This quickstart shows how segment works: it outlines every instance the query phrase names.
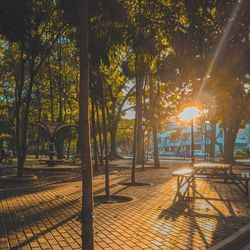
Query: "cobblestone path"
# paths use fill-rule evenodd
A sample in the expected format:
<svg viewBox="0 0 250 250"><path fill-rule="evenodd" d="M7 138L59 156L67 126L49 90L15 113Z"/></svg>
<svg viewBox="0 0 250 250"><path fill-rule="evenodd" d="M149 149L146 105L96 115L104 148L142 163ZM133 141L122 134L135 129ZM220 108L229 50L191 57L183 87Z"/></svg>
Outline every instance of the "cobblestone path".
<svg viewBox="0 0 250 250"><path fill-rule="evenodd" d="M250 222L250 204L237 189L234 185L218 183L211 183L204 180L197 181L198 190L208 199L198 199L188 202L173 202L176 191L176 180L170 176L174 168L152 169L137 174L137 180L150 183L150 186L123 186L116 184L116 179L112 181L112 193L133 197L133 201L125 203L99 204L95 206L95 249L205 249L222 240ZM71 183L61 184L45 188L24 189L0 192L0 249L81 249L81 230L80 223L76 219L79 214L81 205L81 183L76 181ZM103 180L95 180L95 192L103 193Z"/></svg>

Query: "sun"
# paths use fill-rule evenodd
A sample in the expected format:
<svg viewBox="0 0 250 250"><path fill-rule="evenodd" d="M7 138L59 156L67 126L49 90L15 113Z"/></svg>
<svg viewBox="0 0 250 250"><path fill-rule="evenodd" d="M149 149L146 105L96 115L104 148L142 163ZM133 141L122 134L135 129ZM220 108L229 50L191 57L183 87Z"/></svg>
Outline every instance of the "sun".
<svg viewBox="0 0 250 250"><path fill-rule="evenodd" d="M183 112L182 111L179 115L179 118L184 121L191 121L193 119L197 118L200 114L200 110L196 107L188 107L184 109Z"/></svg>

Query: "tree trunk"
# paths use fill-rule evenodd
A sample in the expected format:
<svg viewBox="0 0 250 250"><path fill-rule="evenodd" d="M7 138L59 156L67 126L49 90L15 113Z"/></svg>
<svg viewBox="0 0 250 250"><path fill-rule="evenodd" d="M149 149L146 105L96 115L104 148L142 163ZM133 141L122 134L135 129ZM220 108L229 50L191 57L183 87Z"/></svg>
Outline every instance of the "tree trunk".
<svg viewBox="0 0 250 250"><path fill-rule="evenodd" d="M153 127L153 136L154 152L154 160L155 168L160 168L160 164L158 150L158 145L157 130L155 123L154 121L152 125Z"/></svg>
<svg viewBox="0 0 250 250"><path fill-rule="evenodd" d="M16 141L17 161L17 176L21 177L23 173L22 154L21 135L21 126L20 111L22 103L22 96L24 81L25 61L23 57L23 49L21 45L21 54L20 65L21 63L20 70L20 77L18 81L16 83L16 98L15 117L15 121L16 137Z"/></svg>
<svg viewBox="0 0 250 250"><path fill-rule="evenodd" d="M117 158L121 158L120 157L117 153L116 148L117 144L116 146L116 139L118 124L115 120L112 125L111 123L110 130L110 159L112 160Z"/></svg>
<svg viewBox="0 0 250 250"><path fill-rule="evenodd" d="M59 73L58 83L59 101L59 108L58 121L61 122L63 121L63 97L62 99L63 93L63 86L61 74L62 74L61 69L62 71L62 63L61 52L62 54L61 44L59 44L58 55ZM57 154L57 159L58 159L62 160L64 157L64 137L60 133L57 137L56 143L55 143Z"/></svg>
<svg viewBox="0 0 250 250"><path fill-rule="evenodd" d="M50 94L50 107L51 121L54 122L54 102L53 87L52 77L50 64L50 60L48 58L48 70L49 78Z"/></svg>
<svg viewBox="0 0 250 250"><path fill-rule="evenodd" d="M102 80L100 80L101 90L101 106L102 114L103 132L104 151L105 155L104 157L105 161L105 187L106 199L109 200L111 199L110 195L110 191L109 172L109 159L108 144L108 140L107 136L108 136L107 130L106 117L105 105L104 94L103 84Z"/></svg>
<svg viewBox="0 0 250 250"><path fill-rule="evenodd" d="M234 158L233 154L234 150L234 145L238 131L238 129L234 129L230 127L226 127L225 129L224 127L224 161L227 163L234 163Z"/></svg>
<svg viewBox="0 0 250 250"><path fill-rule="evenodd" d="M38 131L36 143L36 149L35 158L38 159L39 159L40 144L40 135L39 131Z"/></svg>
<svg viewBox="0 0 250 250"><path fill-rule="evenodd" d="M57 154L57 159L61 159L60 160L64 159L64 137L63 135L59 133L59 134L56 138L55 142L55 146Z"/></svg>
<svg viewBox="0 0 250 250"><path fill-rule="evenodd" d="M37 93L38 109L38 120L40 123L41 119L42 109L42 105L41 96L39 88L37 88ZM38 128L37 134L36 149L36 154L35 156L38 160L39 156L39 153L41 140L39 130Z"/></svg>
<svg viewBox="0 0 250 250"><path fill-rule="evenodd" d="M87 250L94 250L94 223L93 204L92 175L93 177L92 170L90 138L89 113L89 63L88 58L89 54L88 43L88 0L80 0L80 35L79 39L80 49L80 85L79 102L80 136L80 147L82 163L82 212L81 216L82 222L82 249Z"/></svg>
<svg viewBox="0 0 250 250"><path fill-rule="evenodd" d="M142 104L143 84L143 78L141 60L142 62L142 55L140 55L140 52L138 52L136 58L136 72L137 70L136 77L136 114L137 118L136 127L137 125L136 132L136 163L138 164L142 164L143 143L142 138L143 140L142 121Z"/></svg>
<svg viewBox="0 0 250 250"><path fill-rule="evenodd" d="M100 151L100 165L102 169L104 168L103 155L103 142L100 123L99 111L98 106L96 103L96 107L97 123L98 135L99 139Z"/></svg>
<svg viewBox="0 0 250 250"><path fill-rule="evenodd" d="M62 47L60 43L59 44L58 59L59 69L59 73L58 84L59 100L59 114L58 121L61 122L63 121L63 102L62 98L63 92L62 75L61 76L62 72L61 72L62 70L62 66L61 68L62 64L61 55L62 51L61 47Z"/></svg>
<svg viewBox="0 0 250 250"><path fill-rule="evenodd" d="M30 76L30 80L27 93L25 107L23 114L21 128L21 149L22 153L20 159L19 157L20 162L17 163L22 170L24 165L27 153L28 146L27 145L27 141L28 125L29 115L31 98L32 90L34 79L34 61L32 58L29 66L30 68L30 73L29 71Z"/></svg>
<svg viewBox="0 0 250 250"><path fill-rule="evenodd" d="M134 131L134 139L132 151L133 156L132 157L132 161L131 176L131 182L134 183L135 183L135 177L136 163L136 159L137 149L136 151L137 146L137 142L136 137L137 133L136 129L137 131L137 114L135 114L135 118Z"/></svg>
<svg viewBox="0 0 250 250"><path fill-rule="evenodd" d="M215 152L216 136L216 123L211 123L211 142L210 147L211 145L210 152L210 157L211 161L214 161L215 159Z"/></svg>
<svg viewBox="0 0 250 250"><path fill-rule="evenodd" d="M71 134L71 132L68 137L68 141L67 150L67 159L69 159L70 152L71 142L71 136L72 138Z"/></svg>
<svg viewBox="0 0 250 250"><path fill-rule="evenodd" d="M98 157L98 148L96 136L97 132L96 134L96 128L95 111L95 106L93 102L93 99L92 101L92 105L91 110L92 116L91 114L92 130L93 146L94 157L95 161L95 171L98 171L99 170Z"/></svg>

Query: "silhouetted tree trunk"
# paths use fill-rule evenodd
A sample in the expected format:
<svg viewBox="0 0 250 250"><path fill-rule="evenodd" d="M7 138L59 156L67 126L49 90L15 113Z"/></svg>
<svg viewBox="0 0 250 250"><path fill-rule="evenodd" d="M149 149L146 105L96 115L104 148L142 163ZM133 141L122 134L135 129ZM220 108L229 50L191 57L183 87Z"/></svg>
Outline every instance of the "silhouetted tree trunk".
<svg viewBox="0 0 250 250"><path fill-rule="evenodd" d="M59 103L59 112L57 121L59 122L63 122L63 91L62 72L62 46L63 45L59 44L58 51L58 63L59 67L58 84ZM60 133L57 137L55 144L56 149L57 153L57 159L63 159L64 157L64 136L61 134Z"/></svg>
<svg viewBox="0 0 250 250"><path fill-rule="evenodd" d="M70 152L71 142L72 135L70 131L68 138L67 152L67 159L69 159Z"/></svg>
<svg viewBox="0 0 250 250"><path fill-rule="evenodd" d="M160 168L160 164L158 152L158 143L157 132L157 128L155 123L154 121L152 125L153 129L153 137L154 153L154 162L155 168Z"/></svg>
<svg viewBox="0 0 250 250"><path fill-rule="evenodd" d="M143 83L143 76L140 68L142 67L141 64L141 58L142 56L138 53L136 61L137 74L136 79L136 113L137 119L136 126L137 126L135 131L136 131L135 139L136 141L136 163L138 164L142 164L143 140L142 142L143 137L142 124L142 103Z"/></svg>
<svg viewBox="0 0 250 250"><path fill-rule="evenodd" d="M54 100L53 87L52 76L51 72L50 61L48 57L48 71L49 79L50 97L50 109L51 121L54 122Z"/></svg>
<svg viewBox="0 0 250 250"><path fill-rule="evenodd" d="M136 159L137 149L136 151L137 145L136 135L137 133L137 114L135 114L134 132L134 138L132 150L132 159L131 176L131 182L134 183L135 183L135 179L136 165Z"/></svg>
<svg viewBox="0 0 250 250"><path fill-rule="evenodd" d="M99 139L100 151L100 165L102 169L104 168L103 155L103 142L101 128L100 123L100 119L98 105L96 102L96 107L97 123L98 135Z"/></svg>
<svg viewBox="0 0 250 250"><path fill-rule="evenodd" d="M79 96L80 102L79 112L80 126L80 147L82 163L82 212L81 216L82 222L82 249L87 250L94 250L94 220L93 207L92 172L91 152L90 141L89 109L89 63L88 58L89 54L88 43L88 0L80 0L80 35L79 39L80 49L80 92Z"/></svg>
<svg viewBox="0 0 250 250"><path fill-rule="evenodd" d="M113 108L110 115L108 112L108 109L106 109L107 111L109 125L110 143L110 159L112 159L121 158L119 154L117 152L117 146L116 139L118 127L118 125L121 119L122 113L123 108L126 102L131 95L134 90L136 86L135 84L133 87L132 86L128 92L127 92L122 101L113 106Z"/></svg>
<svg viewBox="0 0 250 250"><path fill-rule="evenodd" d="M60 160L64 159L64 135L60 133L58 133L58 134L55 141L55 146L57 154L57 159L61 159Z"/></svg>
<svg viewBox="0 0 250 250"><path fill-rule="evenodd" d="M38 121L42 120L41 119L42 107L41 97L39 88L37 88L37 93L38 109ZM39 152L41 140L41 138L40 133L38 128L37 136L36 145L36 158L39 158Z"/></svg>
<svg viewBox="0 0 250 250"><path fill-rule="evenodd" d="M97 132L96 134L96 128L95 111L95 105L92 100L91 114L92 130L93 145L93 149L95 162L95 171L98 171L99 170L98 155L98 148L96 136Z"/></svg>
<svg viewBox="0 0 250 250"><path fill-rule="evenodd" d="M111 160L114 159L118 158L119 156L117 153L116 148L117 144L116 146L116 137L118 125L118 122L111 124L110 129L110 158Z"/></svg>
<svg viewBox="0 0 250 250"><path fill-rule="evenodd" d="M24 109L22 117L21 128L20 132L21 138L21 154L19 158L18 159L18 164L20 168L20 173L18 170L18 176L22 176L22 172L26 157L27 153L28 145L27 140L28 126L28 122L30 106L32 90L33 85L34 81L35 74L34 69L34 60L35 59L31 58L29 64L29 75L30 77L27 92L25 100L26 100Z"/></svg>
<svg viewBox="0 0 250 250"><path fill-rule="evenodd" d="M143 65L143 53L142 46L138 44L138 48L136 50L135 57L135 66L136 78L135 76L136 84L136 115L137 117L135 134L136 146L136 163L138 164L142 164L143 144L142 117L142 105L143 83L144 78ZM140 0L138 1L139 13L139 22L138 24L139 28L138 33L139 39L141 39L142 33L143 22L142 21L142 1Z"/></svg>
<svg viewBox="0 0 250 250"><path fill-rule="evenodd" d="M233 154L234 150L234 145L238 131L238 129L233 128L229 126L225 128L224 129L224 161L227 163L234 163L234 158Z"/></svg>
<svg viewBox="0 0 250 250"><path fill-rule="evenodd" d="M214 161L215 159L215 152L216 136L216 123L212 122L211 123L211 142L210 155L211 161Z"/></svg>
<svg viewBox="0 0 250 250"><path fill-rule="evenodd" d="M21 44L21 49L20 68L20 74L19 78L16 82L16 104L15 111L16 139L16 143L17 159L18 163L17 176L19 176L21 177L23 173L23 166L21 162L22 161L22 157L23 151L22 153L21 132L21 117L20 111L22 103L22 95L24 83L25 63L25 61L23 55L23 47Z"/></svg>
<svg viewBox="0 0 250 250"><path fill-rule="evenodd" d="M105 103L104 94L103 83L101 79L99 82L100 83L101 93L101 106L102 116L103 134L104 150L105 156L104 154L105 164L105 187L106 199L109 200L111 199L110 195L110 191L109 172L109 160L108 141L108 135L106 119Z"/></svg>

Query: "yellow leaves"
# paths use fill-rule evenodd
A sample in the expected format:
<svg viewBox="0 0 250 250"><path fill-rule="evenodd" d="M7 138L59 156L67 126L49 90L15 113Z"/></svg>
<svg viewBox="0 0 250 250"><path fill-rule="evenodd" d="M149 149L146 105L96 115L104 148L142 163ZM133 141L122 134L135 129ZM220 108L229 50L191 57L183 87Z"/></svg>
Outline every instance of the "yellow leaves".
<svg viewBox="0 0 250 250"><path fill-rule="evenodd" d="M179 21L180 24L184 26L188 26L188 20L186 16L185 15L181 15L183 16L180 16Z"/></svg>
<svg viewBox="0 0 250 250"><path fill-rule="evenodd" d="M212 17L216 17L217 13L217 12L216 8L212 8L210 12Z"/></svg>
<svg viewBox="0 0 250 250"><path fill-rule="evenodd" d="M3 44L1 40L0 42L0 57L4 56L3 48Z"/></svg>

